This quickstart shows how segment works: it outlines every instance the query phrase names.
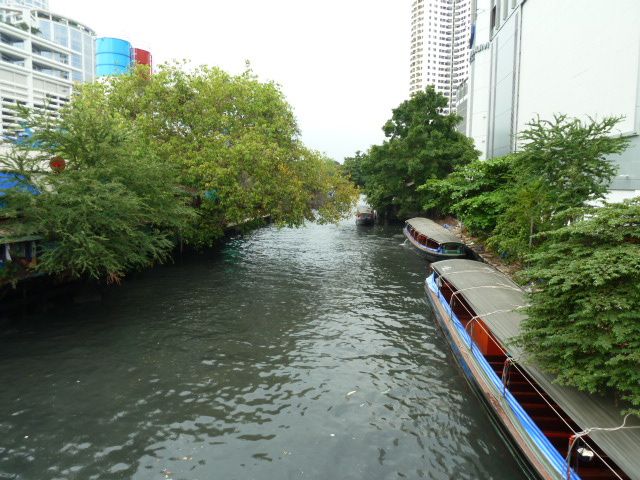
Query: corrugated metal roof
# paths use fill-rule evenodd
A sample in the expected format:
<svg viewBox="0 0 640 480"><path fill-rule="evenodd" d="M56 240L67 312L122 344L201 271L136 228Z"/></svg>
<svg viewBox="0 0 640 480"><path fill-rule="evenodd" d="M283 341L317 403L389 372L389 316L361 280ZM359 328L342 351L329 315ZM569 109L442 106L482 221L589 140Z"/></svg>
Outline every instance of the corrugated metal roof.
<svg viewBox="0 0 640 480"><path fill-rule="evenodd" d="M406 223L412 226L415 230L424 235L441 244L450 243L462 244L463 242L455 235L437 223L429 219L421 217L416 217L406 221Z"/></svg>
<svg viewBox="0 0 640 480"><path fill-rule="evenodd" d="M446 260L432 264L432 268L443 278L454 287L474 311L491 330L507 350L567 414L583 429L594 427L610 428L619 426L623 419L620 413L627 406L610 396L591 395L570 387L562 386L554 383L554 377L544 372L528 358L522 350L512 344L514 337L519 336L521 323L526 317L521 309L526 306L527 298L523 291L502 273L483 263L470 260ZM589 436L632 480L640 480L640 428L618 430L614 432L592 432ZM626 423L633 426L640 426L640 419L634 417Z"/></svg>

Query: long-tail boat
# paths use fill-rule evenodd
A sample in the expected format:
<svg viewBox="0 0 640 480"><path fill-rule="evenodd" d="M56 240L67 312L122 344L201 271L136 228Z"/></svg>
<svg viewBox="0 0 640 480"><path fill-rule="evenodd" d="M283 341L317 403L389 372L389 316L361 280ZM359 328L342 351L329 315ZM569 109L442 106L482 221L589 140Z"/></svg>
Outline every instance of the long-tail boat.
<svg viewBox="0 0 640 480"><path fill-rule="evenodd" d="M436 261L457 258L465 258L467 255L464 243L455 235L437 223L429 219L420 217L416 217L406 221L403 231L408 240L415 248L421 252L431 261Z"/></svg>
<svg viewBox="0 0 640 480"><path fill-rule="evenodd" d="M623 417L620 412L627 407L612 396L589 394L556 383L553 377L539 368L513 340L520 334L527 298L523 291L503 274L486 264L470 260L447 260L431 264L432 273L425 282L425 290L438 322L466 378L491 415L494 422L530 477L557 480L640 480L640 420L630 415Z"/></svg>

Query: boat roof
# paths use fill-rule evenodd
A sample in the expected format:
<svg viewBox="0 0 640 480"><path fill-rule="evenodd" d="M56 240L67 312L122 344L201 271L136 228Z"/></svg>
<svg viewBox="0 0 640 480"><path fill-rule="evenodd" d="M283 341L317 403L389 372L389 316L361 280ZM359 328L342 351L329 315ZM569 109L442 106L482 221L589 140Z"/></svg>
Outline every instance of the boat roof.
<svg viewBox="0 0 640 480"><path fill-rule="evenodd" d="M522 309L527 306L527 298L524 292L513 282L500 272L486 264L471 260L456 259L437 262L432 265L433 270L455 288L508 352L536 381L565 412L583 429L595 427L606 428L618 427L622 424L623 418L620 412L627 406L622 402L617 402L613 396L604 396L584 393L572 387L555 384L555 377L545 372L530 359L520 347L513 345L514 338L520 334L522 321L527 318ZM632 428L611 432L593 431L589 436L632 480L640 480L640 428ZM626 426L640 427L640 421L637 417L630 417Z"/></svg>
<svg viewBox="0 0 640 480"><path fill-rule="evenodd" d="M374 212L373 211L372 208L366 205L359 205L356 210L359 213L365 213L369 214Z"/></svg>
<svg viewBox="0 0 640 480"><path fill-rule="evenodd" d="M441 244L450 243L463 244L463 242L455 235L437 223L429 219L421 217L415 217L417 218L412 218L406 221L407 224L411 226L417 231Z"/></svg>

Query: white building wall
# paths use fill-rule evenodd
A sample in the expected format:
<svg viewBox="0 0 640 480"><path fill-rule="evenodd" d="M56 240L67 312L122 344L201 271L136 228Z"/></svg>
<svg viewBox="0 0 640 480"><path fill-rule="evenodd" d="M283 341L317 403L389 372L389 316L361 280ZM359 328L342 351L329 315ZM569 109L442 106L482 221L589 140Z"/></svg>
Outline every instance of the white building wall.
<svg viewBox="0 0 640 480"><path fill-rule="evenodd" d="M531 0L523 4L521 71L520 76L521 90L518 119L518 127L522 128L532 117L552 118L555 113L564 113L585 119L589 117L620 116L626 117L619 125L620 132L637 133L638 78L640 61L640 0L617 0L611 3L594 0Z"/></svg>
<svg viewBox="0 0 640 480"><path fill-rule="evenodd" d="M508 9L503 1L502 10L497 12L500 17L499 29L491 42L490 90L489 121L490 125L487 141L487 151L488 157L505 155L512 151L515 145L515 117L517 90L517 82L519 47L519 9Z"/></svg>
<svg viewBox="0 0 640 480"><path fill-rule="evenodd" d="M93 31L75 21L56 15L44 10L24 8L17 6L0 7L0 79L0 136L13 138L23 129L14 109L16 105L22 105L55 116L58 109L69 100L74 82L92 81L95 74L95 35Z"/></svg>
<svg viewBox="0 0 640 480"><path fill-rule="evenodd" d="M560 113L586 120L590 118L601 119L606 116L623 116L616 133L628 136L631 143L626 152L610 158L619 165L618 175L613 181L609 198L615 200L636 196L640 191L640 79L640 2L636 0L617 0L610 4L595 0L564 0L560 2L545 0L529 0L522 5L522 45L520 63L520 85L517 127L519 131L526 128L526 123L537 116L547 120Z"/></svg>
<svg viewBox="0 0 640 480"><path fill-rule="evenodd" d="M609 200L636 197L640 191L640 31L637 24L640 19L640 0L619 0L609 3L598 0L489 0L489 18L480 19L481 7L478 7L478 29L490 26L490 55L485 51L472 53L468 133L482 152L483 129L486 133L486 157L490 158L514 151L518 148L517 133L527 128L527 123L535 118L552 119L554 114L565 114L571 117L600 119L606 116L623 116L616 133L629 137L630 147L623 153L610 158L619 165L619 174L612 183ZM481 113L489 95L487 118Z"/></svg>
<svg viewBox="0 0 640 480"><path fill-rule="evenodd" d="M490 30L489 26L490 12L490 0L474 0L472 7L472 23L474 30L474 41L471 47L470 59L469 88L469 102L466 135L472 138L476 149L481 152L480 159L486 158L487 150L487 133L489 105L490 77L491 60L490 55Z"/></svg>

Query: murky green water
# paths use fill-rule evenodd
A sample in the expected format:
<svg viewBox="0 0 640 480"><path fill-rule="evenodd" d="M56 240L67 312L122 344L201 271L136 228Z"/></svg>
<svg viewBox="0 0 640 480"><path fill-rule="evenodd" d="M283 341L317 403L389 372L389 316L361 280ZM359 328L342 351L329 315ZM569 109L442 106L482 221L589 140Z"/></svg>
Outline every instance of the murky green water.
<svg viewBox="0 0 640 480"><path fill-rule="evenodd" d="M230 242L222 252L187 259L140 275L93 302L69 305L18 320L0 331L0 479L349 479L521 479L522 475L458 370L423 299L424 260L402 244L400 228L362 228L349 221L336 226L313 226L298 230L268 228Z"/></svg>

